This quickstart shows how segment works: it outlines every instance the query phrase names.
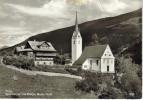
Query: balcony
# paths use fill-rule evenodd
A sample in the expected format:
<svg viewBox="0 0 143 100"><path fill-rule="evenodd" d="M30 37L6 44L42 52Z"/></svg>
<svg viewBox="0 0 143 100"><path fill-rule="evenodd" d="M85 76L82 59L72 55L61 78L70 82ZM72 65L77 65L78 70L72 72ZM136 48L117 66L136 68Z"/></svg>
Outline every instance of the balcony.
<svg viewBox="0 0 143 100"><path fill-rule="evenodd" d="M56 53L36 53L36 56L41 56L45 57L46 55L46 57L50 56L51 57L55 57L56 55Z"/></svg>

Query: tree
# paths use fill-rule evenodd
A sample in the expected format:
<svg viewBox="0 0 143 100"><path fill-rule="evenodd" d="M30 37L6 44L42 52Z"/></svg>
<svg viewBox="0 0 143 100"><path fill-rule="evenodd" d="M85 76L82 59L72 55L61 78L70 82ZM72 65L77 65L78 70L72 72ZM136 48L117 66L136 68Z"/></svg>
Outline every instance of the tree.
<svg viewBox="0 0 143 100"><path fill-rule="evenodd" d="M125 74L124 74L121 79L122 84L122 88L128 93L129 96L130 93L134 93L134 94L136 98L140 98L141 96L141 87L142 89L141 85L141 81L137 75L134 73L130 72Z"/></svg>
<svg viewBox="0 0 143 100"><path fill-rule="evenodd" d="M129 57L127 58L123 57L119 57L121 58L118 58L118 65L117 63L118 69L118 73L123 73L123 75L121 77L121 82L120 87L121 85L122 90L126 92L129 97L129 94L132 93L134 94L134 98L140 98L141 94L141 81L139 77L138 76L139 67L141 66L138 65L133 63L131 58Z"/></svg>
<svg viewBox="0 0 143 100"><path fill-rule="evenodd" d="M99 44L99 39L96 33L92 35L92 42L90 44L92 45Z"/></svg>
<svg viewBox="0 0 143 100"><path fill-rule="evenodd" d="M82 81L78 81L76 84L75 88L78 90L85 91L85 92L89 92L94 91L95 92L99 90L98 81L98 79L96 75L92 73L88 72L84 74L86 75L85 76L83 80Z"/></svg>

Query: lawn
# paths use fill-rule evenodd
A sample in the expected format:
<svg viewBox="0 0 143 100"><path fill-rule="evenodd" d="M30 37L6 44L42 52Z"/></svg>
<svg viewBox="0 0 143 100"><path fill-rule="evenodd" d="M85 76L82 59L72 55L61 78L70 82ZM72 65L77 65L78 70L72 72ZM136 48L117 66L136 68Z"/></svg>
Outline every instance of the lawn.
<svg viewBox="0 0 143 100"><path fill-rule="evenodd" d="M60 73L67 74L71 74L69 72L65 70L65 66L63 65L59 66L53 65L55 66L36 66L32 68L32 70L37 71L49 72Z"/></svg>
<svg viewBox="0 0 143 100"><path fill-rule="evenodd" d="M58 99L67 98L98 98L93 94L87 94L82 92L76 91L74 87L77 80L77 79L68 78L62 77L57 77L43 76L39 75L33 76L26 75L7 68L1 65L0 66L0 98L10 98L14 97L25 98L60 98ZM26 95L23 93L29 93L29 95L24 96ZM9 95L10 94L14 94L13 95ZM9 94L8 95L4 95L7 94ZM17 94L18 93L20 94ZM15 95L16 94L18 95Z"/></svg>

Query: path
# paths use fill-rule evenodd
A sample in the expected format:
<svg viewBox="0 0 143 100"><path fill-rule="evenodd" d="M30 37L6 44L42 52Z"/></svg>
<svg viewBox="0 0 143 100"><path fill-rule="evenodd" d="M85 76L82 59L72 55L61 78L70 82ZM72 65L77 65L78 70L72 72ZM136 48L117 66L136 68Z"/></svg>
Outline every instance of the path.
<svg viewBox="0 0 143 100"><path fill-rule="evenodd" d="M2 64L2 61L1 63L2 65L10 69L21 72L22 73L28 75L38 75L51 76L57 76L64 77L73 78L81 80L82 78L82 77L74 75L66 74L59 73L47 72L37 71L33 71L21 69L11 65L6 65Z"/></svg>

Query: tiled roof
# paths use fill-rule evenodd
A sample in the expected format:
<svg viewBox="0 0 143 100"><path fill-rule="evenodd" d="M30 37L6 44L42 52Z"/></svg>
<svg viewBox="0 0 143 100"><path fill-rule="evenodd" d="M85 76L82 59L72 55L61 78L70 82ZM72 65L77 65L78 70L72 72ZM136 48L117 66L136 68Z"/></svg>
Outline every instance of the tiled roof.
<svg viewBox="0 0 143 100"><path fill-rule="evenodd" d="M31 51L57 51L55 49L50 42L42 41L30 41L26 42L30 45L30 48L26 48L26 45L18 47L16 47L16 51L18 52ZM47 44L44 46L42 45Z"/></svg>
<svg viewBox="0 0 143 100"><path fill-rule="evenodd" d="M103 54L107 46L108 45L94 45L96 46L91 46L85 47L85 48L82 54L77 61L75 61L74 65L79 65L83 64L84 61L88 58L101 58L101 57Z"/></svg>
<svg viewBox="0 0 143 100"><path fill-rule="evenodd" d="M32 50L39 51L57 51L55 49L50 42L42 41L28 41L29 45L30 45ZM45 47L41 46L45 43L47 46Z"/></svg>

